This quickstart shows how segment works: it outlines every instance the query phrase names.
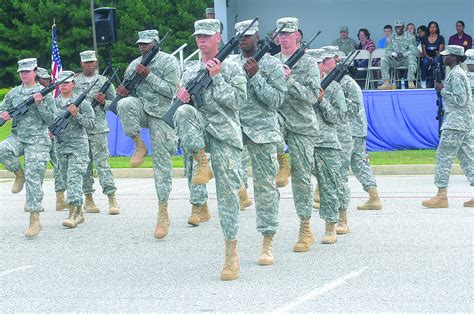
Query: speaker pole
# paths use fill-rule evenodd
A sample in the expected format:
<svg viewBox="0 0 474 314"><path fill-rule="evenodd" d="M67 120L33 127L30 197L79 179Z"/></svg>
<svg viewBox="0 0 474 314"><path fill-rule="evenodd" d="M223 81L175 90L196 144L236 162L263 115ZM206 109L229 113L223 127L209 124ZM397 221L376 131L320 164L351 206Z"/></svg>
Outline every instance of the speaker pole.
<svg viewBox="0 0 474 314"><path fill-rule="evenodd" d="M98 51L96 37L95 21L94 16L94 0L90 0L90 8L91 12L92 28L93 46L95 53L97 57L96 68L96 70L99 69L99 62L98 55L99 57Z"/></svg>

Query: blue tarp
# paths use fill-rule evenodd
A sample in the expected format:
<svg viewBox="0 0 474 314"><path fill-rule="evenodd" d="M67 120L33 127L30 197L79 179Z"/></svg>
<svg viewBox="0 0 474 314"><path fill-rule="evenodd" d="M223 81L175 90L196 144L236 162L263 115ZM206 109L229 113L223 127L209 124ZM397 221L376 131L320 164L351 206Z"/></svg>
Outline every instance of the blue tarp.
<svg viewBox="0 0 474 314"><path fill-rule="evenodd" d="M425 89L421 90L401 90L379 91L363 91L364 102L368 123L367 150L372 151L400 150L409 149L436 149L438 142L438 123L436 119L436 92L432 89ZM110 130L108 137L110 154L114 156L131 156L134 149L133 141L124 134L120 121L112 112L106 112ZM149 154L151 151L149 133L148 129L142 129L141 133L144 141L148 148Z"/></svg>

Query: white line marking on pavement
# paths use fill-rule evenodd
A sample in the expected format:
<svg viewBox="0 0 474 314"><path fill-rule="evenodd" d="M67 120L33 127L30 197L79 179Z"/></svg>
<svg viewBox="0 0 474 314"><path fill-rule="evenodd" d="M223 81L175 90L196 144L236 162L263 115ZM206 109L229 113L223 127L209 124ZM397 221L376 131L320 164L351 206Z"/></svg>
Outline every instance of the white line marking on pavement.
<svg viewBox="0 0 474 314"><path fill-rule="evenodd" d="M270 313L283 313L288 312L293 310L300 305L318 297L319 296L342 285L347 281L356 277L360 276L368 267L364 267L359 270L352 272L343 277L337 279L326 284L321 287L317 288L285 305L281 307L271 311Z"/></svg>
<svg viewBox="0 0 474 314"><path fill-rule="evenodd" d="M17 271L29 269L35 267L32 265L27 265L29 266L24 266L12 269L6 271L2 271L0 274L0 277L4 276Z"/></svg>
<svg viewBox="0 0 474 314"><path fill-rule="evenodd" d="M154 183L150 184L142 185L138 185L130 188L122 189L117 189L118 192L124 192L138 189L148 187L153 186L156 184Z"/></svg>

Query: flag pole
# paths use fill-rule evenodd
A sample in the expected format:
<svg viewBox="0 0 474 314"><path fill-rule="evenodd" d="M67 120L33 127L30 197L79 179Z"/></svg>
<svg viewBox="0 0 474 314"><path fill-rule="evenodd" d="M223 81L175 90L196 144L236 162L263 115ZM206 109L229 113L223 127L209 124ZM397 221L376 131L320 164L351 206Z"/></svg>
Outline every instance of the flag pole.
<svg viewBox="0 0 474 314"><path fill-rule="evenodd" d="M90 0L90 6L92 25L92 32L93 42L93 46L97 59L96 66L96 70L99 69L99 64L98 51L96 37L95 21L94 16L94 0Z"/></svg>

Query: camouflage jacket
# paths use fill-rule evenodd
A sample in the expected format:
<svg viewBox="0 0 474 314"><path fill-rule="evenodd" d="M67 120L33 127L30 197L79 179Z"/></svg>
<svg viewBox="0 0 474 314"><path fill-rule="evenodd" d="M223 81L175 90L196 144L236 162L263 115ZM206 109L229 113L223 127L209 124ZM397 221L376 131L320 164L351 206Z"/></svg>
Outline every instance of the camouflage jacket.
<svg viewBox="0 0 474 314"><path fill-rule="evenodd" d="M141 99L144 103L144 110L152 116L160 118L166 113L170 106L172 98L175 94L177 85L181 74L179 64L175 57L160 51L149 64L150 74L137 86L133 95ZM135 70L136 66L142 60L141 56L130 63L126 70L124 78L125 79L129 78Z"/></svg>
<svg viewBox="0 0 474 314"><path fill-rule="evenodd" d="M279 60L269 55L265 55L259 62L259 71L251 78L247 82L247 100L244 106L240 111L240 121L243 132L255 143L269 143L276 142L279 137L279 130L277 118L277 109L283 102L287 88L283 68ZM246 60L242 55L233 56L231 60L243 66Z"/></svg>
<svg viewBox="0 0 474 314"><path fill-rule="evenodd" d="M338 105L342 105L340 99L341 95L338 91L338 83L333 81L327 88L325 91L325 95L322 100L317 102L315 111L318 117L319 129L318 135L315 140L315 147L341 149L341 147L338 136L339 111Z"/></svg>
<svg viewBox="0 0 474 314"><path fill-rule="evenodd" d="M400 37L395 33L391 35L390 40L387 44L385 51L385 57L391 57L392 52L399 52L404 54L404 57L415 56L417 55L416 39L412 34L404 32Z"/></svg>
<svg viewBox="0 0 474 314"><path fill-rule="evenodd" d="M295 65L292 69L292 73L287 81L288 90L285 96L285 99L279 109L285 120L285 126L289 131L303 135L314 136L318 136L318 125L316 115L313 109L313 105L317 102L319 94L320 82L319 68L316 61L310 56L305 54ZM274 56L284 63L287 59L281 53Z"/></svg>
<svg viewBox="0 0 474 314"><path fill-rule="evenodd" d="M441 90L441 94L444 98L445 117L441 128L442 130L449 129L464 131L471 131L472 127L472 119L473 109L471 89L466 73L462 70L460 66L456 65L450 71L445 80L444 88Z"/></svg>
<svg viewBox="0 0 474 314"><path fill-rule="evenodd" d="M232 146L242 149L242 136L239 115L239 110L245 105L247 98L247 82L241 66L233 61L227 60L222 63L220 73L213 77L213 83L203 92L202 96L204 105L198 109L204 116L206 123L205 130L214 137ZM187 64L183 73L181 81L179 85L184 87L201 70L206 68L204 64L200 61L194 61Z"/></svg>
<svg viewBox="0 0 474 314"><path fill-rule="evenodd" d="M343 89L344 94L348 111L349 119L351 126L351 132L353 137L367 137L367 122L363 100L362 92L360 87L355 80L348 75L345 75L342 79L340 83Z"/></svg>
<svg viewBox="0 0 474 314"><path fill-rule="evenodd" d="M18 119L13 119L12 134L18 137L20 142L31 144L44 144L49 145L50 141L48 135L48 127L54 119L56 115L56 110L52 96L49 93L39 105L33 103L28 111L23 116ZM27 88L22 85L16 87L7 93L0 107L0 112L9 111L18 106L25 100L37 92L44 88L38 83L33 88Z"/></svg>
<svg viewBox="0 0 474 314"><path fill-rule="evenodd" d="M347 55L351 54L349 53L356 50L358 46L358 43L353 39L349 37L347 39L343 40L340 38L337 39L332 42L333 47L334 46L338 46L340 51L342 51Z"/></svg>

